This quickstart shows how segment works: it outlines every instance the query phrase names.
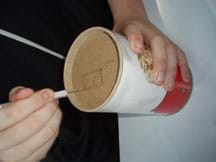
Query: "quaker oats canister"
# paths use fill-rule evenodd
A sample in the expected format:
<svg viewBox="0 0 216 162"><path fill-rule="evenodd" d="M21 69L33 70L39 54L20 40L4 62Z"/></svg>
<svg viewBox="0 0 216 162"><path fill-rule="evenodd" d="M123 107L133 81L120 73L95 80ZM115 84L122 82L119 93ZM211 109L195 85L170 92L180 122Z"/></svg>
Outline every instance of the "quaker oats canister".
<svg viewBox="0 0 216 162"><path fill-rule="evenodd" d="M191 83L185 83L182 81L180 73L178 68L175 87L172 92L166 92L163 87L151 83L152 63L150 51L146 46L144 54L138 57L130 48L127 39L124 37L107 29L100 27L93 27L81 33L73 43L68 53L65 64L64 71L64 82L65 88L68 93L68 97L75 107L82 111L89 112L109 112L126 113L158 115L168 115L178 112L186 103L191 93Z"/></svg>

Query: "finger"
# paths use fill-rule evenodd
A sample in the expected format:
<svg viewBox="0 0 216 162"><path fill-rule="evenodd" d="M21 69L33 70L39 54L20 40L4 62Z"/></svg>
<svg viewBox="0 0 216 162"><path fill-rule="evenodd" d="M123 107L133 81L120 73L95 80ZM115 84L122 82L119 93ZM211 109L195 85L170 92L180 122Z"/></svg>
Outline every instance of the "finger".
<svg viewBox="0 0 216 162"><path fill-rule="evenodd" d="M165 78L165 74L167 66L167 60L166 47L164 39L160 36L154 36L151 41L151 44L150 44L152 52L153 66L153 79L154 83L159 84L157 85L162 85L164 82Z"/></svg>
<svg viewBox="0 0 216 162"><path fill-rule="evenodd" d="M38 133L33 136L26 141L14 147L7 150L3 153L3 156L9 161L17 161L22 159L24 161L23 159L25 159L29 157L36 151L42 147L48 142L50 142L50 140L55 140L52 138L55 138L57 133L58 133L59 128L62 114L61 115L61 111L58 109L57 109L54 114L45 127L41 129ZM46 152L48 151L47 149Z"/></svg>
<svg viewBox="0 0 216 162"><path fill-rule="evenodd" d="M45 106L47 103L51 102L54 98L54 93L52 90L48 89L45 89L35 93L31 96L22 100L17 101L9 104L4 107L4 109L0 109L0 118L2 122L0 122L0 131L1 131L5 129L22 120L35 111L40 109L40 108Z"/></svg>
<svg viewBox="0 0 216 162"><path fill-rule="evenodd" d="M19 87L15 87L14 90L13 88L9 94L9 101L13 102L16 101L27 98L28 97L32 95L33 95L34 91L33 90L29 88Z"/></svg>
<svg viewBox="0 0 216 162"><path fill-rule="evenodd" d="M144 49L144 42L142 33L138 28L137 26L133 25L127 25L129 26L125 29L124 30L123 32L127 38L129 42L129 44L131 48L134 52L138 54L143 53Z"/></svg>
<svg viewBox="0 0 216 162"><path fill-rule="evenodd" d="M40 148L36 151L29 157L26 159L19 162L32 162L36 161L36 162L41 160L45 158L48 150L49 150L55 141L55 140L58 135L58 131L55 136L46 143Z"/></svg>
<svg viewBox="0 0 216 162"><path fill-rule="evenodd" d="M13 88L12 88L9 93L9 98L13 95L17 93L19 90L25 88L22 86L17 86Z"/></svg>
<svg viewBox="0 0 216 162"><path fill-rule="evenodd" d="M5 130L0 133L0 141L1 145L0 146L0 150L10 148L18 144L23 142L38 132L44 127L54 114L56 109L58 108L57 104L53 101L43 108L37 111L31 115L29 116L24 120L9 128ZM7 139L10 138L10 140Z"/></svg>
<svg viewBox="0 0 216 162"><path fill-rule="evenodd" d="M174 87L176 75L177 65L177 51L175 45L171 44L170 43L167 47L167 59L168 59L167 63L166 78L165 76L164 88L168 91L172 91Z"/></svg>
<svg viewBox="0 0 216 162"><path fill-rule="evenodd" d="M189 68L187 61L187 59L183 51L182 50L178 48L177 50L177 54L178 64L180 67L181 75L184 82L189 82L191 79Z"/></svg>

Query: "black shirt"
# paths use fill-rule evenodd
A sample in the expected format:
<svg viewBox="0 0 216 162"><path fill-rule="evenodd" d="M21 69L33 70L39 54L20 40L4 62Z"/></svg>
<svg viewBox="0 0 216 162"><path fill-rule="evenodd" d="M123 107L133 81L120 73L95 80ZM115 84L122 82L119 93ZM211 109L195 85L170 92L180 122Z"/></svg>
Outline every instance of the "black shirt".
<svg viewBox="0 0 216 162"><path fill-rule="evenodd" d="M78 35L82 31L92 26L102 26L112 29L112 17L108 6L106 0L95 0L91 1L87 0L59 0L21 0L17 1L11 0L1 1L0 10L0 29L16 34L39 44L47 48L62 54L66 56L68 50L73 41ZM44 161L73 162L118 162L119 160L118 122L116 114L84 113L75 109L68 99L61 99L60 106L63 112L63 119L59 135ZM8 94L11 88L18 85L22 85L36 90L48 87L56 91L64 89L63 82L63 71L64 61L37 49L4 36L0 35L0 98L0 102L6 102Z"/></svg>

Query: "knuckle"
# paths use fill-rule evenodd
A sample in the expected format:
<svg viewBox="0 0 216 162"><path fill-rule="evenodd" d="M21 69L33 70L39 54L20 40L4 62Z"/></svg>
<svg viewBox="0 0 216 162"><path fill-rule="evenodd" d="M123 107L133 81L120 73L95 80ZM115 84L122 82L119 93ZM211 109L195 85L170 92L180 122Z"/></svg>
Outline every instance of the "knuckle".
<svg viewBox="0 0 216 162"><path fill-rule="evenodd" d="M130 42L134 41L139 40L143 41L143 37L141 33L136 32L132 32L128 34L128 41Z"/></svg>
<svg viewBox="0 0 216 162"><path fill-rule="evenodd" d="M155 70L160 71L165 71L167 66L167 63L165 59L163 59L159 60L156 64L155 62L154 68L155 66Z"/></svg>
<svg viewBox="0 0 216 162"><path fill-rule="evenodd" d="M143 37L141 33L137 31L138 32L131 32L131 37L135 39L142 39Z"/></svg>
<svg viewBox="0 0 216 162"><path fill-rule="evenodd" d="M35 93L32 97L33 100L31 100L39 105L44 105L45 104L43 99L41 95L39 93Z"/></svg>

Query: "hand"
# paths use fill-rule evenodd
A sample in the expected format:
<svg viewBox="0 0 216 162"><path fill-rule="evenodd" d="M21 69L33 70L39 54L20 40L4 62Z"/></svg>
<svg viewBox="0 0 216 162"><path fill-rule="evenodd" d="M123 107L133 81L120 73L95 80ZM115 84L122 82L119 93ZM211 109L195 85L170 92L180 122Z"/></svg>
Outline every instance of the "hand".
<svg viewBox="0 0 216 162"><path fill-rule="evenodd" d="M10 92L9 98L11 102L7 105L0 109L0 120L1 118L0 127L0 162L35 162L40 160L46 156L46 154L52 145L58 134L62 114L59 108L58 104L54 99L54 95L53 91L49 89L44 89L34 93L33 89L20 87Z"/></svg>
<svg viewBox="0 0 216 162"><path fill-rule="evenodd" d="M142 53L144 49L144 43L148 45L151 49L152 53L153 65L153 82L158 85L163 85L167 91L172 91L174 87L177 69L177 65L179 65L183 81L188 83L190 80L190 76L189 69L186 57L183 51L174 43L170 40L160 31L146 19L131 19L118 22L116 20L113 30L120 33L125 35L128 39L130 45L133 51L138 54Z"/></svg>

